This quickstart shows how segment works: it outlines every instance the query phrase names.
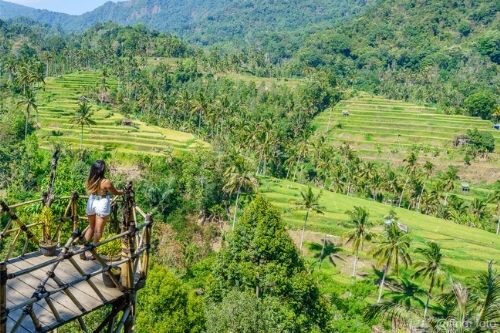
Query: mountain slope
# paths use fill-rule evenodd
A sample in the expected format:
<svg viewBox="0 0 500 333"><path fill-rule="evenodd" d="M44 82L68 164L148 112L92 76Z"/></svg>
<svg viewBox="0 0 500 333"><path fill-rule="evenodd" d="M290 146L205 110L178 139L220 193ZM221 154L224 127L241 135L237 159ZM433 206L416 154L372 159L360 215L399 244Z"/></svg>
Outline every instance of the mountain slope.
<svg viewBox="0 0 500 333"><path fill-rule="evenodd" d="M0 19L7 19L21 16L25 16L43 23L58 25L68 31L80 31L97 23L111 21L121 24L128 25L139 23L158 30L176 33L202 44L212 44L219 41L252 39L273 33L288 32L309 27L316 24L331 24L351 16L357 13L372 0L311 0L307 1L295 0L274 1L262 0L246 0L242 1L226 0L133 0L116 3L108 2L93 11L78 16L74 16L32 9L27 7L11 4L0 0Z"/></svg>
<svg viewBox="0 0 500 333"><path fill-rule="evenodd" d="M56 26L66 26L77 17L69 15L68 14L58 13L46 10L41 10L0 0L0 19L6 20L15 18L20 17L25 17L41 23L50 24Z"/></svg>
<svg viewBox="0 0 500 333"><path fill-rule="evenodd" d="M496 94L500 85L498 72L499 68L500 22L499 17L500 5L499 1L483 0L472 1L460 0L386 0L378 2L378 6L372 6L361 15L333 29L319 31L308 38L289 65L293 72L309 72L311 67L329 71L360 89L389 97L394 99L413 100L455 108L460 107L465 99L472 93L483 90Z"/></svg>

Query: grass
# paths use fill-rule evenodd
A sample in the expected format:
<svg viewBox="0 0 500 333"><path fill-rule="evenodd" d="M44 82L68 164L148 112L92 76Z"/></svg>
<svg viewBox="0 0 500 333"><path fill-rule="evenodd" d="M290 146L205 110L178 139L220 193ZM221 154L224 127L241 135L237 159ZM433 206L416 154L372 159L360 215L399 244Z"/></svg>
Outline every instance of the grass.
<svg viewBox="0 0 500 333"><path fill-rule="evenodd" d="M429 216L408 210L396 208L376 202L326 191L324 191L319 203L324 207L324 215L312 214L309 219L308 230L342 237L351 229L346 212L356 206L364 207L370 214L370 220L375 225L374 230L381 231L383 220L390 210L394 209L402 222L408 226L414 241L412 248L421 246L428 241L434 241L440 244L446 257L444 262L450 271L463 278L474 276L480 271L484 271L488 260L500 261L500 238L494 234L478 229L456 224L450 221ZM291 229L299 229L303 226L304 211L297 210L295 204L300 198L300 192L305 190L306 186L289 181L270 178L261 178L261 192L276 206L282 210L284 220ZM370 257L365 252L362 259L371 261ZM320 190L315 188L315 192ZM350 252L347 247L346 252Z"/></svg>
<svg viewBox="0 0 500 333"><path fill-rule="evenodd" d="M496 145L500 147L500 131L493 129L491 122L468 116L441 114L435 107L417 105L383 98L366 94L360 95L340 103L335 107L323 113L316 118L314 123L318 131L326 135L330 142L336 145L347 141L364 159L400 163L411 149L418 148L423 159L432 161L440 169L445 169L450 163L459 167L461 177L466 181L475 184L485 182L493 182L500 178L500 153L496 152L490 155L489 159L473 162L472 166L466 166L463 162L463 152L453 146L454 139L460 134L465 134L468 129L476 128L481 131L488 132L494 136ZM349 116L344 118L342 111L349 111Z"/></svg>
<svg viewBox="0 0 500 333"><path fill-rule="evenodd" d="M89 128L85 127L83 144L84 148L99 150L109 150L123 153L159 155L166 151L188 151L200 145L205 147L206 144L191 134L149 125L137 120L133 120L133 126L125 126L120 123L125 117L115 110L107 109L103 106L93 105L94 114L93 119L98 124ZM80 96L87 94L96 86L100 79L99 74L91 72L80 72L56 78L48 78L45 91L40 94L39 117L40 129L37 133L40 139L40 147L49 149L55 144L63 144L73 147L79 147L81 129L72 125L71 120L78 105ZM116 84L110 80L111 85Z"/></svg>

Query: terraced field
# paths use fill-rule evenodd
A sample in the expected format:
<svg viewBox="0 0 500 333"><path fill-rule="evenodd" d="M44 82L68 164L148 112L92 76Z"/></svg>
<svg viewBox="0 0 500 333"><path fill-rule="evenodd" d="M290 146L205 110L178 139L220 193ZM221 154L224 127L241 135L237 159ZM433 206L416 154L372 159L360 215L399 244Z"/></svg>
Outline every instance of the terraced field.
<svg viewBox="0 0 500 333"><path fill-rule="evenodd" d="M388 214L391 209L395 210L402 222L407 225L414 240L413 248L421 246L427 241L435 241L441 245L445 258L445 263L449 270L462 277L470 276L486 269L486 261L491 260L500 261L500 238L492 233L458 224L404 209L400 209L376 202L326 191L324 190L319 202L323 207L324 215L311 214L308 223L308 230L329 234L342 237L351 229L346 212L356 206L364 207L370 214L370 220L375 226L373 231L381 231L384 217ZM261 185L260 190L273 204L281 209L284 219L291 229L299 230L302 226L305 212L297 209L296 202L300 201L300 192L306 190L306 186L288 181L271 178L260 178ZM372 258L368 255L369 244L362 258L365 263L365 272L371 271ZM342 241L335 242L343 246ZM344 249L349 254L349 247ZM315 194L320 189L314 189Z"/></svg>
<svg viewBox="0 0 500 333"><path fill-rule="evenodd" d="M408 151L414 147L420 148L421 156L442 167L452 164L459 166L463 178L472 182L493 181L500 178L500 155L498 151L490 156L489 160L479 160L473 163L472 167L466 167L463 162L463 153L452 145L457 135L465 134L468 129L476 128L493 134L495 138L497 147L500 147L500 131L493 129L491 122L467 116L439 114L434 107L423 106L372 96L365 94L361 95L340 103L334 108L317 117L315 124L320 132L324 133L335 145L347 141L363 158L375 160L399 162L406 156ZM344 111L348 112L350 116L343 116Z"/></svg>
<svg viewBox="0 0 500 333"><path fill-rule="evenodd" d="M84 146L91 149L114 151L126 153L139 153L160 154L166 150L181 151L187 151L199 145L207 145L191 134L148 125L140 121L134 120L132 126L122 125L123 116L115 111L106 109L97 105L92 105L94 115L92 119L97 122L97 125L84 129ZM70 146L79 147L81 129L73 125L71 121L79 102L79 98L93 89L99 81L99 74L85 72L66 75L64 77L48 79L44 92L40 94L39 117L40 128L38 132L41 148L50 148L55 143L64 143Z"/></svg>

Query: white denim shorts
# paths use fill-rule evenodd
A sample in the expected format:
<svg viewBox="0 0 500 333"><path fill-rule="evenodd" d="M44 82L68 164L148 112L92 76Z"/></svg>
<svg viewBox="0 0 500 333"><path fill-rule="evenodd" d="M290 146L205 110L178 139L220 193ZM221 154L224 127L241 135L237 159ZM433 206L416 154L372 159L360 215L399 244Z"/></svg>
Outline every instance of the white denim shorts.
<svg viewBox="0 0 500 333"><path fill-rule="evenodd" d="M110 215L111 211L111 200L110 195L102 196L91 194L88 200L86 211L87 216L96 215L100 217L106 217Z"/></svg>

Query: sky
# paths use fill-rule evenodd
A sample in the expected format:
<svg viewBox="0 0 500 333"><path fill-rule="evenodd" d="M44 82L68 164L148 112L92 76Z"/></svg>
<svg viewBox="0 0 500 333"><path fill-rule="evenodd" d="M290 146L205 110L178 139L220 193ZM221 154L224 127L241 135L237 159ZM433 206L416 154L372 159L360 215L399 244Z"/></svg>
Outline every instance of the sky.
<svg viewBox="0 0 500 333"><path fill-rule="evenodd" d="M109 0L6 0L6 1L27 6L40 9L47 9L53 11L77 15L86 12L90 11L94 9L108 1ZM124 0L114 0L115 2Z"/></svg>

